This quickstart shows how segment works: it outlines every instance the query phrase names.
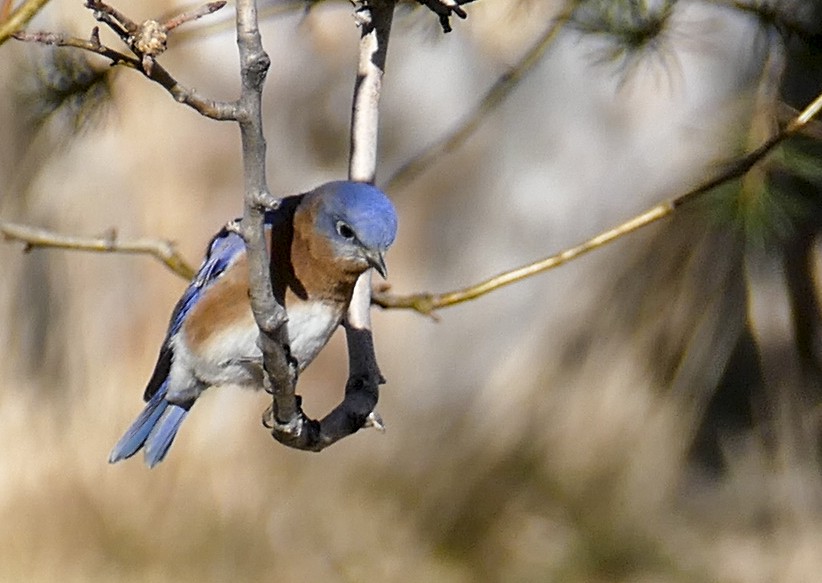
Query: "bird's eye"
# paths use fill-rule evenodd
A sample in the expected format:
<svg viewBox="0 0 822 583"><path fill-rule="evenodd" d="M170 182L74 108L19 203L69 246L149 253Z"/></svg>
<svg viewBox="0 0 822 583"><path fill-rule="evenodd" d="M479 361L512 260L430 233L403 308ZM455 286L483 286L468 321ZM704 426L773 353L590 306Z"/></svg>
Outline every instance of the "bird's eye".
<svg viewBox="0 0 822 583"><path fill-rule="evenodd" d="M338 221L336 224L336 230L340 236L346 239L355 239L355 234L353 230L349 225L342 221Z"/></svg>

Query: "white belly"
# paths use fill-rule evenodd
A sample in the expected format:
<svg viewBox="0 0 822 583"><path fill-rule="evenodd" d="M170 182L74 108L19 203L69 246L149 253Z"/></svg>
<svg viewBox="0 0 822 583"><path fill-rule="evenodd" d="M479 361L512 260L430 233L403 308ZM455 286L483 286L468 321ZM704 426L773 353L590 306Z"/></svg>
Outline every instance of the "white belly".
<svg viewBox="0 0 822 583"><path fill-rule="evenodd" d="M257 345L258 330L249 310L249 317L240 325L225 329L215 334L194 351L178 336L172 341L174 359L170 376L172 381L169 390L170 400L184 401L195 397L211 385L236 384L254 388L262 388L261 353ZM318 355L340 323L344 313L340 307L320 302L298 304L289 309L287 326L292 356L298 361L299 369L303 370Z"/></svg>
<svg viewBox="0 0 822 583"><path fill-rule="evenodd" d="M340 307L319 302L294 305L288 312L288 321L287 325L292 355L299 361L300 370L304 369L318 354L328 341L340 323L344 314Z"/></svg>

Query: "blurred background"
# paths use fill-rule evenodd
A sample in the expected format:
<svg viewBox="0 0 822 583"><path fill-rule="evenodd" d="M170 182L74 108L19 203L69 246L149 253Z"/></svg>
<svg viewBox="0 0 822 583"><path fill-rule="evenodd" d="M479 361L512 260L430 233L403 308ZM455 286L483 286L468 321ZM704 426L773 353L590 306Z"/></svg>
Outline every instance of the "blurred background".
<svg viewBox="0 0 822 583"><path fill-rule="evenodd" d="M813 582L822 574L822 478L819 455L822 340L817 296L820 157L813 135L793 139L753 171L658 224L555 270L438 314L440 322L404 310L374 310L375 339L386 384L378 406L389 431L362 431L319 454L292 451L274 442L259 420L268 396L225 387L201 398L164 463L149 472L139 457L110 467L107 453L138 412L171 311L186 283L151 258L0 246L0 581L252 581L270 579L321 581ZM737 155L754 148L821 91L819 2L609 2L584 0L532 70L464 145L431 163L414 179L388 182L401 219L399 237L389 256L392 292L448 291L572 246L712 177ZM239 134L234 125L204 119L132 70L111 70L95 55L10 41L0 47L0 219L77 235L169 239L196 265L211 235L242 210ZM384 86L378 183L385 184L410 157L460 125L492 84L518 62L567 4L546 0L477 0L447 36L428 11L404 3L394 21ZM272 59L265 96L270 187L289 195L346 175L350 110L358 36L347 1L262 2L264 44ZM160 62L182 83L220 100L238 95L238 64L230 8L177 30ZM340 333L299 381L308 414L320 417L340 400L346 377L345 341ZM87 37L94 21L80 1L53 0L29 27ZM151 1L116 6L136 20L170 14L192 5Z"/></svg>

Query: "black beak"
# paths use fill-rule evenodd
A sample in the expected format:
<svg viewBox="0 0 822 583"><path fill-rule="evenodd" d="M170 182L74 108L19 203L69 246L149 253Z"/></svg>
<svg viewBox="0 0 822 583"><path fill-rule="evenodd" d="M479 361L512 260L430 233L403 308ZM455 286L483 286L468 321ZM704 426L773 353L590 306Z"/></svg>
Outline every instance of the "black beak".
<svg viewBox="0 0 822 583"><path fill-rule="evenodd" d="M383 279L387 279L387 268L385 263L384 254L381 252L378 251L374 252L367 252L366 257L369 264L372 267L381 275Z"/></svg>

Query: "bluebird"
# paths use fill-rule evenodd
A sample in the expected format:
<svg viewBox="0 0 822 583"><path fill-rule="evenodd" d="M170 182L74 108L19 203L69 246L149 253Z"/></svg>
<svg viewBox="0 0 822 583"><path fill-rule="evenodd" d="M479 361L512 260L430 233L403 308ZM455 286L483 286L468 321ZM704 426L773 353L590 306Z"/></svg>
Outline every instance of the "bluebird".
<svg viewBox="0 0 822 583"><path fill-rule="evenodd" d="M197 399L207 387L231 384L254 388L263 387L262 354L256 343L258 331L249 303L247 254L243 239L225 228L212 239L200 269L175 306L155 369L144 392L145 407L110 453L110 464L128 458L143 448L147 466L152 467L164 459L180 427ZM396 236L397 218L391 201L377 188L365 183L338 181L325 184L308 193L283 198L277 210L266 213L265 224L271 259L271 277L275 296L286 309L291 354L301 371L312 362L345 317L357 278L370 267L386 277L385 253Z"/></svg>

